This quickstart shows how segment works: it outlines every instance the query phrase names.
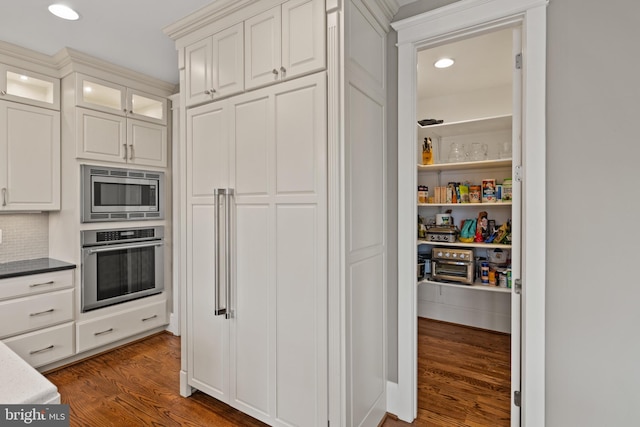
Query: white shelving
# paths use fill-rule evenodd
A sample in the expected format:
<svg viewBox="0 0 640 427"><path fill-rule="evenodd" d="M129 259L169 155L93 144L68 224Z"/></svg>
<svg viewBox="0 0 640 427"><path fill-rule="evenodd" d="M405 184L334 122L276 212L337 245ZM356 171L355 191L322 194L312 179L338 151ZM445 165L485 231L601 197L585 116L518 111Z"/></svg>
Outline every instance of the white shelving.
<svg viewBox="0 0 640 427"><path fill-rule="evenodd" d="M440 186L445 185L450 181L476 180L485 177L484 174L504 174L509 177L513 162L511 158L495 159L449 163L443 162L430 165L416 164L419 182L426 184ZM443 138L452 138L464 137L473 141L477 134L487 134L483 137L489 140L506 131L510 131L512 126L512 115L500 116L426 126L418 126L419 141L428 136L441 143ZM485 210L494 214L503 221L511 217L512 201L491 203L417 203L418 208L424 213L433 212L430 208L442 211L446 209L461 209L465 212L476 210ZM443 247L453 247L473 249L511 249L511 244L502 244L478 242L463 243L458 241L451 243L430 241L423 239L417 239L417 246L424 245ZM510 293L512 289L483 284L479 280L471 285L443 282L425 279L417 282L420 284L436 285L488 292L503 293Z"/></svg>
<svg viewBox="0 0 640 427"><path fill-rule="evenodd" d="M486 248L498 249L496 248L505 249L510 249L512 245L508 244L499 244L479 242L471 242L467 243L463 242L456 242L452 243L444 242L429 241L421 239L417 239L417 245L422 245L445 246L451 247L474 248L481 248L488 249Z"/></svg>
<svg viewBox="0 0 640 427"><path fill-rule="evenodd" d="M422 280L418 281L418 285L422 284L439 285L450 287L454 287L464 289L493 292L500 293L511 293L512 288L501 287L493 285L483 284L477 281L471 285L443 282L435 281L427 279Z"/></svg>
<svg viewBox="0 0 640 427"><path fill-rule="evenodd" d="M435 172L461 170L485 169L503 167L509 167L512 163L512 159L507 159L488 160L478 161L474 161L451 163L441 163L429 165L425 165L417 164L418 172Z"/></svg>
<svg viewBox="0 0 640 427"><path fill-rule="evenodd" d="M449 207L453 208L466 207L492 207L490 208L503 206L504 207L511 207L512 203L511 201L507 202L485 203L418 203L417 206L420 207Z"/></svg>
<svg viewBox="0 0 640 427"><path fill-rule="evenodd" d="M418 128L421 129L420 133L425 134L424 130L428 130L427 134L431 136L442 137L462 135L492 132L498 130L503 130L511 127L512 115L504 115L502 116L489 117L470 120L424 126L417 124Z"/></svg>

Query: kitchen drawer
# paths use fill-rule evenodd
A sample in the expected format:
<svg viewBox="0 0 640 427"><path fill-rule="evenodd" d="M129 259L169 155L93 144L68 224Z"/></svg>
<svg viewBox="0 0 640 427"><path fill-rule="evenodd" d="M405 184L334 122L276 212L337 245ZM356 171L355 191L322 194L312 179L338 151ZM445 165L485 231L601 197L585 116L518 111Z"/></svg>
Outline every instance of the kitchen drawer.
<svg viewBox="0 0 640 427"><path fill-rule="evenodd" d="M38 274L16 277L0 280L0 300L38 294L73 287L73 275L74 269L54 272Z"/></svg>
<svg viewBox="0 0 640 427"><path fill-rule="evenodd" d="M74 289L67 289L60 291L52 292L9 300L0 302L0 338L3 338L55 325L61 323L73 320L73 315Z"/></svg>
<svg viewBox="0 0 640 427"><path fill-rule="evenodd" d="M42 366L70 356L74 354L74 342L73 338L74 326L74 322L70 322L64 324L25 334L19 335L2 341L23 359L28 362L31 366L36 367Z"/></svg>
<svg viewBox="0 0 640 427"><path fill-rule="evenodd" d="M103 317L81 322L77 322L77 351L81 352L101 346L166 324L166 301L161 301Z"/></svg>

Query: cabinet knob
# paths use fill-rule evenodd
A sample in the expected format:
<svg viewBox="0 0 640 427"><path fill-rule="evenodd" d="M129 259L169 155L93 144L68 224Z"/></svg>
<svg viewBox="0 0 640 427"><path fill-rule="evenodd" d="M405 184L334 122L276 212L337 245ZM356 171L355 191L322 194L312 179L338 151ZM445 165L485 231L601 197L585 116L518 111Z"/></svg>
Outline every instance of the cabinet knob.
<svg viewBox="0 0 640 427"><path fill-rule="evenodd" d="M284 74L286 73L286 68L282 66L280 68L281 73Z"/></svg>
<svg viewBox="0 0 640 427"><path fill-rule="evenodd" d="M1 90L0 93L1 96L3 96L7 94L7 92L5 90Z"/></svg>
<svg viewBox="0 0 640 427"><path fill-rule="evenodd" d="M277 76L279 74L278 70L274 68L272 71L273 74Z"/></svg>
<svg viewBox="0 0 640 427"><path fill-rule="evenodd" d="M212 88L210 89L206 90L205 89L204 94L207 95L213 96L216 92L216 90Z"/></svg>

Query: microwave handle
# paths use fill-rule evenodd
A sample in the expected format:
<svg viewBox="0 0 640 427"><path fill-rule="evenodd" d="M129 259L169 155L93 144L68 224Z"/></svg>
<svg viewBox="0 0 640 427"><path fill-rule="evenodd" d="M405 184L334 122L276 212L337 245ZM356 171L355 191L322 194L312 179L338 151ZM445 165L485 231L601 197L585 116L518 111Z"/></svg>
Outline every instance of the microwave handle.
<svg viewBox="0 0 640 427"><path fill-rule="evenodd" d="M90 254L120 250L158 246L162 246L164 243L160 241L149 243L144 243L125 245L114 245L105 247L91 248L88 249L88 253Z"/></svg>
<svg viewBox="0 0 640 427"><path fill-rule="evenodd" d="M220 206L219 202L221 194L224 194L224 189L215 188L214 191L214 266L214 316L225 315L226 317L226 307L222 308L221 309L219 301L220 291L220 226L219 222Z"/></svg>

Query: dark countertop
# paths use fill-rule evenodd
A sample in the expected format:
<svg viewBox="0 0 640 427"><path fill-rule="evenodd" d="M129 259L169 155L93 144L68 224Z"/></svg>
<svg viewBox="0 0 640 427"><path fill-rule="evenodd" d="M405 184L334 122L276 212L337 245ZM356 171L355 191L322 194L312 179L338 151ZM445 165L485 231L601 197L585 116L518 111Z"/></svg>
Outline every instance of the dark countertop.
<svg viewBox="0 0 640 427"><path fill-rule="evenodd" d="M32 259L16 261L5 263L0 263L0 279L37 274L62 270L75 269L77 265L50 258L38 258L36 259Z"/></svg>

